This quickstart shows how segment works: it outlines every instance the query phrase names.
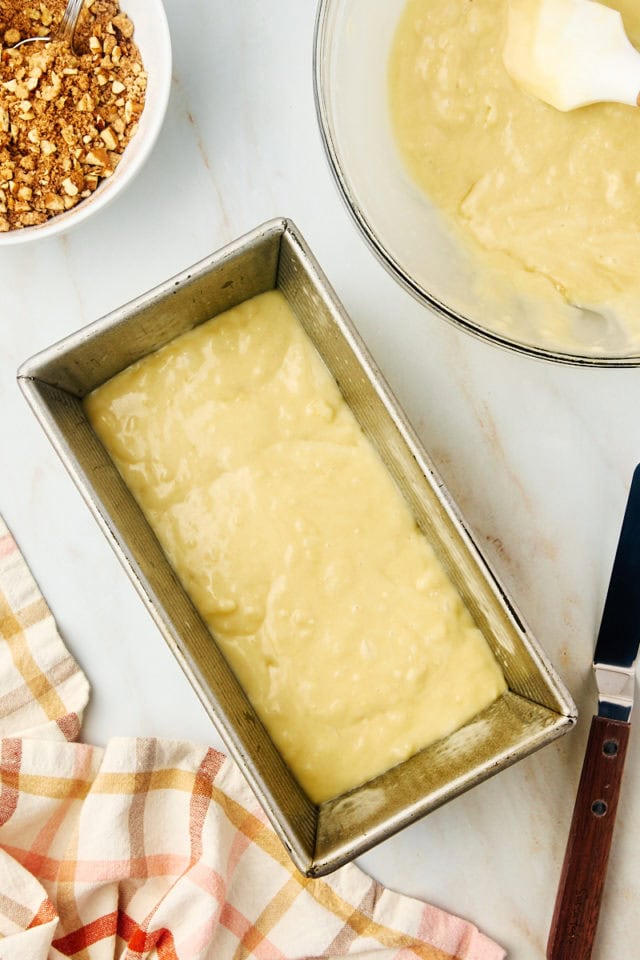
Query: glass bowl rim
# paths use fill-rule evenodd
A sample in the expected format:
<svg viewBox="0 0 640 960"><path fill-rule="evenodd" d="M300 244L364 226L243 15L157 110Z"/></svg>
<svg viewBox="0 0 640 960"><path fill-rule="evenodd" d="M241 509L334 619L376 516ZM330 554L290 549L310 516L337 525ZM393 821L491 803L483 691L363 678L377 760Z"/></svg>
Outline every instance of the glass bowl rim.
<svg viewBox="0 0 640 960"><path fill-rule="evenodd" d="M319 0L314 27L312 72L315 109L325 155L338 190L351 215L369 246L387 271L419 302L456 327L483 341L531 358L572 366L595 368L626 368L640 366L640 352L626 355L590 355L552 349L525 343L492 330L451 309L431 294L409 275L387 249L383 241L371 224L352 191L334 139L325 81L325 63L329 39L327 32L330 12L337 0Z"/></svg>

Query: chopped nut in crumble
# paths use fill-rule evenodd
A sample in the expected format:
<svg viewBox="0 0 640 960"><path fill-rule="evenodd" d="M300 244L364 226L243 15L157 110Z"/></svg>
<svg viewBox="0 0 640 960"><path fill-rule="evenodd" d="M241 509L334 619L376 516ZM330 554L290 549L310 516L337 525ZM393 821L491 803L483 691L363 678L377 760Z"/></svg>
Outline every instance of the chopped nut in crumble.
<svg viewBox="0 0 640 960"><path fill-rule="evenodd" d="M73 51L67 43L53 40L26 44L14 50L10 46L27 37L54 36L66 4L65 0L0 0L0 233L37 224L71 208L91 195L104 179L112 175L129 141L135 135L144 105L147 79L134 38L134 24L119 8L117 0L86 0L77 28Z"/></svg>

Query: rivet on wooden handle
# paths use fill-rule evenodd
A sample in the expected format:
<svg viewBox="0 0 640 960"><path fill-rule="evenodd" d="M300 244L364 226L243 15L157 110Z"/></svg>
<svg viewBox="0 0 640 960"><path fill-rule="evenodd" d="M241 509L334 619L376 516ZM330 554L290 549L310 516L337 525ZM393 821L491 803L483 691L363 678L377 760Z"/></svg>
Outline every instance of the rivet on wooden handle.
<svg viewBox="0 0 640 960"><path fill-rule="evenodd" d="M595 716L592 721L565 854L547 948L547 960L590 960L597 927L630 729L630 724Z"/></svg>

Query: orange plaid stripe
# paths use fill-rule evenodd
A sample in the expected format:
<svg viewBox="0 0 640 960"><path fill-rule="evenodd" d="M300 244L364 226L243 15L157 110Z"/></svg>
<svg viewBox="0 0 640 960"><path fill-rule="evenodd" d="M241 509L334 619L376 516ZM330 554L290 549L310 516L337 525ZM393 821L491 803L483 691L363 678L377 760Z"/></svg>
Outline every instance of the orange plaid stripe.
<svg viewBox="0 0 640 960"><path fill-rule="evenodd" d="M176 954L171 931L164 929L148 934L139 928L133 919L123 911L113 911L52 942L52 946L64 956L73 957L102 941L117 936L125 941L129 950L128 960L136 960L135 955L142 956L150 953L153 949L157 950L160 960L179 960Z"/></svg>
<svg viewBox="0 0 640 960"><path fill-rule="evenodd" d="M53 904L49 898L44 899L37 912L29 924L27 928L28 929L47 923L53 920L57 919L57 913Z"/></svg>

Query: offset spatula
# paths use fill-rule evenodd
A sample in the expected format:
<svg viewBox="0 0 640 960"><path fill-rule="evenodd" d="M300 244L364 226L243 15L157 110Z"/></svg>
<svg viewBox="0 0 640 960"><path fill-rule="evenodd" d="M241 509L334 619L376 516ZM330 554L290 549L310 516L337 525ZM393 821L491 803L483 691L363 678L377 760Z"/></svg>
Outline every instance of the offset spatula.
<svg viewBox="0 0 640 960"><path fill-rule="evenodd" d="M630 729L630 717L634 698L635 666L640 644L640 465L634 473L604 609L594 657L594 667L598 689L598 714L593 717L564 860L547 949L547 960L589 960L596 932Z"/></svg>

